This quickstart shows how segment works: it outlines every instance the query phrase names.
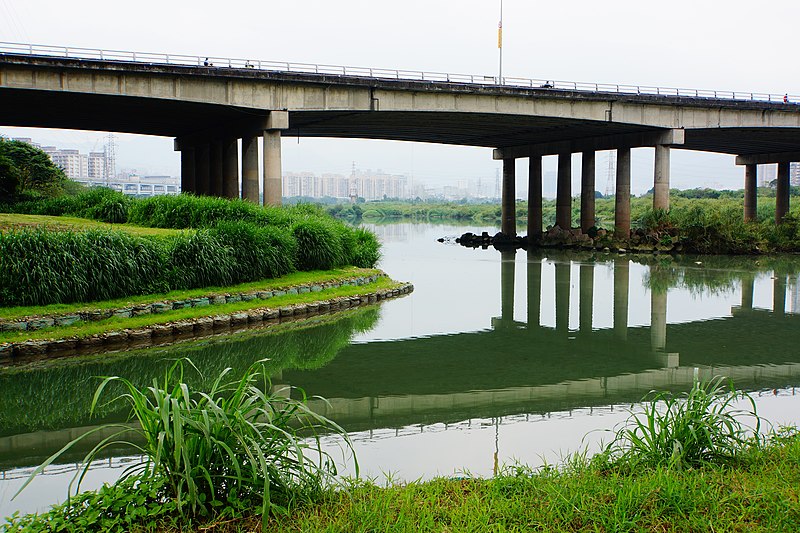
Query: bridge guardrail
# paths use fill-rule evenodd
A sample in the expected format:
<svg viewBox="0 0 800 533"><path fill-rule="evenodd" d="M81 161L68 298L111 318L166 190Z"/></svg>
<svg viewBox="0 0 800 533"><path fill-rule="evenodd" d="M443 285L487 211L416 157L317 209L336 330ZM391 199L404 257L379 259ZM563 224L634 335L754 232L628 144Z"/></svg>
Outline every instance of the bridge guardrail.
<svg viewBox="0 0 800 533"><path fill-rule="evenodd" d="M160 53L140 52L31 44L0 42L0 54L22 55L89 60L141 63L159 65L247 69L278 72L317 74L404 81L424 81L454 83L470 85L536 88L592 93L610 93L741 101L752 101L776 103L784 103L787 95L754 92L683 88L567 81L511 77L499 78L495 76L445 73L397 69L376 68L245 59ZM800 104L800 95L788 95L789 103Z"/></svg>

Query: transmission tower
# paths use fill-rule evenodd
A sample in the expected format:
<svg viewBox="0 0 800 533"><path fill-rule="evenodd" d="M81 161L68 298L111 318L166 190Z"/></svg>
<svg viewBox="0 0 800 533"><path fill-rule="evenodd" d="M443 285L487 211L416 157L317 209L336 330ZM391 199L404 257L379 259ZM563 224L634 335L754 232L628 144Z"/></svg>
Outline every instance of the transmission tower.
<svg viewBox="0 0 800 533"><path fill-rule="evenodd" d="M106 143L104 147L105 157L105 183L107 186L109 182L114 180L116 176L115 167L115 137L113 133L109 133L106 139Z"/></svg>
<svg viewBox="0 0 800 533"><path fill-rule="evenodd" d="M616 151L608 151L607 182L605 192L605 196L610 196L615 190L616 166Z"/></svg>

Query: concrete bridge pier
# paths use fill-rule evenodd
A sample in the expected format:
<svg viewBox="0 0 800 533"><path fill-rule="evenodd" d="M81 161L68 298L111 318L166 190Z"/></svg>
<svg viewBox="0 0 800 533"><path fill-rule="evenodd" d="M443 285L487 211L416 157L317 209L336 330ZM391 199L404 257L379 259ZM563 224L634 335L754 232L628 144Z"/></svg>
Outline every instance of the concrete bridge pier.
<svg viewBox="0 0 800 533"><path fill-rule="evenodd" d="M741 156L736 157L735 164L745 166L745 187L744 210L744 221L756 220L756 204L757 200L756 179L757 174L756 165L778 163L778 168L776 184L776 195L775 224L781 224L789 211L790 185L790 163L800 160L800 151L792 152L772 153Z"/></svg>
<svg viewBox="0 0 800 533"><path fill-rule="evenodd" d="M223 192L223 144L221 140L215 139L210 142L209 160L210 186L209 194L217 197L221 197Z"/></svg>
<svg viewBox="0 0 800 533"><path fill-rule="evenodd" d="M654 179L654 186L653 209L669 210L670 167L670 150L669 146L663 145L655 145L655 152Z"/></svg>
<svg viewBox="0 0 800 533"><path fill-rule="evenodd" d="M515 191L515 170L516 160L512 158L507 158L503 160L502 185L501 216L501 232L507 237L511 238L516 237Z"/></svg>
<svg viewBox="0 0 800 533"><path fill-rule="evenodd" d="M282 175L281 152L281 131L289 128L288 111L271 111L267 118L263 134L264 151L263 156L263 183L264 205L280 205L282 197Z"/></svg>
<svg viewBox="0 0 800 533"><path fill-rule="evenodd" d="M210 172L210 148L208 143L200 143L194 148L195 160L195 193L199 195L208 195L211 193Z"/></svg>
<svg viewBox="0 0 800 533"><path fill-rule="evenodd" d="M582 152L581 194L580 222L582 232L586 233L589 229L595 225L595 152L591 150Z"/></svg>
<svg viewBox="0 0 800 533"><path fill-rule="evenodd" d="M757 212L757 164L748 164L744 166L745 170L744 191L744 222L752 222L756 220Z"/></svg>
<svg viewBox="0 0 800 533"><path fill-rule="evenodd" d="M238 139L235 137L229 137L223 140L222 147L222 158L223 162L222 175L222 195L226 198L235 199L240 197L239 186L238 147Z"/></svg>
<svg viewBox="0 0 800 533"><path fill-rule="evenodd" d="M627 330L629 290L629 260L625 258L617 258L614 263L613 304L613 327L615 337L621 340L627 340Z"/></svg>
<svg viewBox="0 0 800 533"><path fill-rule="evenodd" d="M527 234L530 241L533 242L537 241L541 238L543 226L542 221L542 156L530 156L529 161L528 213L527 220Z"/></svg>
<svg viewBox="0 0 800 533"><path fill-rule="evenodd" d="M557 191L556 206L556 224L563 230L567 230L571 229L571 217L572 219L571 206L572 199L571 192L571 162L572 154L569 152L558 153Z"/></svg>
<svg viewBox="0 0 800 533"><path fill-rule="evenodd" d="M257 204L259 203L259 188L258 137L254 135L245 135L242 139L242 198L247 201Z"/></svg>
<svg viewBox="0 0 800 533"><path fill-rule="evenodd" d="M194 147L189 147L179 148L176 142L176 150L180 150L181 164L181 191L185 193L194 193L196 189L195 180L195 151Z"/></svg>
<svg viewBox="0 0 800 533"><path fill-rule="evenodd" d="M631 225L630 216L630 184L631 152L630 148L617 148L616 188L615 199L615 236L620 239L628 239L630 235L630 229Z"/></svg>
<svg viewBox="0 0 800 533"><path fill-rule="evenodd" d="M781 224L789 211L790 187L790 162L779 162L777 174L776 199L775 220L776 224Z"/></svg>

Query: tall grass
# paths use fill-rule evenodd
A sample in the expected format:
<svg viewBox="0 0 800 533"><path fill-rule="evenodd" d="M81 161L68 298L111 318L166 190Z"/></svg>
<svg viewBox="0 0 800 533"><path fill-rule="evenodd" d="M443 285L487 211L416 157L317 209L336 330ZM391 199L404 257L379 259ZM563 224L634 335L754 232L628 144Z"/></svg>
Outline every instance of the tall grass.
<svg viewBox="0 0 800 533"><path fill-rule="evenodd" d="M56 232L40 229L0 233L0 304L5 305L44 305L53 303L102 300L132 295L159 292L167 289L168 285L163 275L167 261L165 248L157 240L132 236L122 232L95 230L83 232Z"/></svg>
<svg viewBox="0 0 800 533"><path fill-rule="evenodd" d="M156 379L147 389L140 389L124 377L106 377L93 395L92 411L105 403L103 399L106 388L113 384L121 385L123 392L109 401L125 403L130 409L130 419L137 425L114 424L95 429L74 440L38 467L21 487L20 492L52 462L85 437L103 429L116 428L115 432L96 445L84 458L84 468L76 474L78 490L88 471L88 464L107 448L119 443L142 442L134 445L143 456L142 461L127 467L120 479L123 484L130 478L163 487L163 500L177 503L182 516L236 516L245 510L258 509L264 522L270 513L285 513L289 505L313 499L332 481L337 471L331 457L320 446L320 433L339 433L352 453L352 447L344 431L333 422L308 410L306 394L296 388L290 391L300 398L290 398L287 389L274 394L264 360L256 362L238 379L230 379L230 369L222 370L208 390L196 390L187 385L184 378L185 367L194 368L189 359L181 359L170 366L160 381ZM139 439L131 439L131 432L137 432Z"/></svg>
<svg viewBox="0 0 800 533"><path fill-rule="evenodd" d="M652 466L662 466L680 468L699 466L708 463L733 460L758 439L761 419L757 414L754 400L748 394L734 390L732 384L725 384L723 378L716 378L708 382L696 381L689 392L678 396L665 392L654 393L645 404L643 412L631 414L630 418L617 431L613 440L605 449L605 455L617 464ZM753 419L753 427L742 421L742 417ZM747 406L743 408L736 405L743 402Z"/></svg>

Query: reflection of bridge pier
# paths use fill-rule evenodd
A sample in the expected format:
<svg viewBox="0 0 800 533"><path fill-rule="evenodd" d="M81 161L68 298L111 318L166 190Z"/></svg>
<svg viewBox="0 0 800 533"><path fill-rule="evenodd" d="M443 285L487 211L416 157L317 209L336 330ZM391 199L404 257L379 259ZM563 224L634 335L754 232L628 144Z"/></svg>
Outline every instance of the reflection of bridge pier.
<svg viewBox="0 0 800 533"><path fill-rule="evenodd" d="M786 278L786 274L781 272L775 271L773 279L773 313L778 316L784 316L786 304L786 293L787 287Z"/></svg>
<svg viewBox="0 0 800 533"><path fill-rule="evenodd" d="M514 321L514 304L515 282L515 263L516 249L501 250L501 270L500 274L501 284L501 316L492 318L492 328L513 328L517 326Z"/></svg>
<svg viewBox="0 0 800 533"><path fill-rule="evenodd" d="M567 263L555 263L555 290L556 296L555 307L556 331L563 333L569 332L570 283L571 285L571 265L568 261Z"/></svg>
<svg viewBox="0 0 800 533"><path fill-rule="evenodd" d="M527 273L527 315L526 319L529 328L539 327L541 319L541 292L542 262L541 258L536 258L532 252L528 250Z"/></svg>
<svg viewBox="0 0 800 533"><path fill-rule="evenodd" d="M594 277L595 265L592 263L580 265L580 281L579 292L580 296L579 311L579 330L582 335L586 336L591 334L593 327L593 303Z"/></svg>
<svg viewBox="0 0 800 533"><path fill-rule="evenodd" d="M629 260L625 258L616 258L614 264L614 283L613 292L614 296L613 301L613 325L615 337L621 340L626 340L627 336L629 295Z"/></svg>

